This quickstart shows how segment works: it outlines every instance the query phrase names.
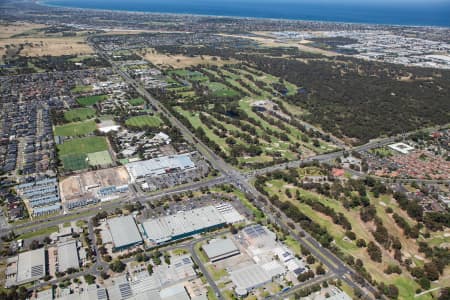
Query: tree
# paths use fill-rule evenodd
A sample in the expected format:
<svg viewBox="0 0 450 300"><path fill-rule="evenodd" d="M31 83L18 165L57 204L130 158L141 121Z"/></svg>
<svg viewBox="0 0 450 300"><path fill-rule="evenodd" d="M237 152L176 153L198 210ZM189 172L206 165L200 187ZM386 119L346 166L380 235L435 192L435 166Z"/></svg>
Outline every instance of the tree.
<svg viewBox="0 0 450 300"><path fill-rule="evenodd" d="M426 277L422 277L418 280L418 284L424 289L427 290L429 289L431 285L430 280Z"/></svg>
<svg viewBox="0 0 450 300"><path fill-rule="evenodd" d="M318 275L322 275L326 273L326 272L322 264L321 264L317 266L316 269L316 274Z"/></svg>
<svg viewBox="0 0 450 300"><path fill-rule="evenodd" d="M377 262L381 262L382 260L382 255L381 250L376 244L371 241L370 241L367 247L367 250L370 257L373 261Z"/></svg>
<svg viewBox="0 0 450 300"><path fill-rule="evenodd" d="M90 274L88 274L84 276L84 278L87 284L94 284L95 282L96 277Z"/></svg>
<svg viewBox="0 0 450 300"><path fill-rule="evenodd" d="M170 254L166 252L164 255L164 260L167 265L170 265L170 258L171 258Z"/></svg>
<svg viewBox="0 0 450 300"><path fill-rule="evenodd" d="M52 240L51 241L50 237L46 236L43 241L44 243L48 245L49 244L50 244Z"/></svg>
<svg viewBox="0 0 450 300"><path fill-rule="evenodd" d="M440 273L439 275L439 270L435 263L433 262L429 262L424 265L424 271L426 275L426 276L430 281L434 281L439 279Z"/></svg>
<svg viewBox="0 0 450 300"><path fill-rule="evenodd" d="M356 235L353 231L347 230L345 234L346 234L346 235L350 240L354 240L356 239Z"/></svg>
<svg viewBox="0 0 450 300"><path fill-rule="evenodd" d="M149 260L149 257L144 253L138 253L135 257L137 262L145 262Z"/></svg>
<svg viewBox="0 0 450 300"><path fill-rule="evenodd" d="M306 271L298 275L297 279L301 282L307 281L309 279L314 278L314 272L311 270L307 270L309 271Z"/></svg>
<svg viewBox="0 0 450 300"><path fill-rule="evenodd" d="M29 250L34 250L40 248L41 245L40 244L38 240L32 240L32 243L31 241L29 248L31 249Z"/></svg>
<svg viewBox="0 0 450 300"><path fill-rule="evenodd" d="M308 255L306 259L307 263L309 264L313 264L315 263L315 259L312 255Z"/></svg>
<svg viewBox="0 0 450 300"><path fill-rule="evenodd" d="M112 271L116 273L120 273L124 271L126 266L121 260L117 259L113 261L109 266Z"/></svg>
<svg viewBox="0 0 450 300"><path fill-rule="evenodd" d="M153 274L153 268L152 264L148 264L147 269L147 270L150 276L151 275Z"/></svg>
<svg viewBox="0 0 450 300"><path fill-rule="evenodd" d="M100 274L101 278L105 280L109 278L109 275L104 271L103 270Z"/></svg>
<svg viewBox="0 0 450 300"><path fill-rule="evenodd" d="M361 238L357 240L356 243L357 247L362 248L362 247L366 247L366 241L363 239Z"/></svg>
<svg viewBox="0 0 450 300"><path fill-rule="evenodd" d="M236 227L232 225L230 225L230 228L229 226L231 234L237 234L238 231Z"/></svg>

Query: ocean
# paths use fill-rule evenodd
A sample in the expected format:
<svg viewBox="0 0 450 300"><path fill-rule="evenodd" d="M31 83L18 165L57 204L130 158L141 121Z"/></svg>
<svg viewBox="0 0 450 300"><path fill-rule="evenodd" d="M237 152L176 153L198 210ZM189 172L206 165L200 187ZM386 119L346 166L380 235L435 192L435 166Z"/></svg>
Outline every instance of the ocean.
<svg viewBox="0 0 450 300"><path fill-rule="evenodd" d="M323 21L357 23L432 26L450 27L450 0L368 0L262 0L45 0L40 3L54 6L143 12L207 15L242 17L267 18Z"/></svg>

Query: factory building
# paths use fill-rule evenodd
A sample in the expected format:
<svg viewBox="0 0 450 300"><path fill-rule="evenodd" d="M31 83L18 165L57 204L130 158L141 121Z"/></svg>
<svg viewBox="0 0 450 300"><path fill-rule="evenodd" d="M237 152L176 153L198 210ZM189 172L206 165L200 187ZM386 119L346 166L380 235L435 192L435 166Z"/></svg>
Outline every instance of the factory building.
<svg viewBox="0 0 450 300"><path fill-rule="evenodd" d="M139 245L143 243L143 241L133 216L129 215L130 216L125 216L113 218L107 220L107 225L109 229L112 238L113 250L116 251L122 251L135 246Z"/></svg>
<svg viewBox="0 0 450 300"><path fill-rule="evenodd" d="M225 239L215 239L211 241L207 244L202 247L204 251L212 263L214 262L240 254L239 250L232 240L227 238Z"/></svg>
<svg viewBox="0 0 450 300"><path fill-rule="evenodd" d="M144 180L147 177L153 177L175 172L181 172L193 169L195 168L195 164L191 159L189 154L180 154L178 155L166 156L143 161L134 162L126 164L125 166L133 182L140 181Z"/></svg>
<svg viewBox="0 0 450 300"><path fill-rule="evenodd" d="M232 281L235 285L235 290L238 296L245 296L250 291L257 288L262 286L272 281L272 278L260 265L254 264L231 272L230 275Z"/></svg>
<svg viewBox="0 0 450 300"><path fill-rule="evenodd" d="M64 272L71 268L77 269L80 267L80 263L76 240L71 240L66 242L58 243L57 246L58 270L58 272Z"/></svg>
<svg viewBox="0 0 450 300"><path fill-rule="evenodd" d="M142 224L143 231L150 243L159 244L188 237L200 233L220 228L226 225L226 221L216 207L212 206L207 206L188 211L153 219L149 219Z"/></svg>
<svg viewBox="0 0 450 300"><path fill-rule="evenodd" d="M225 219L228 224L234 224L238 223L243 222L245 221L245 217L240 214L231 204L227 203L222 203L217 205L216 206L216 207Z"/></svg>
<svg viewBox="0 0 450 300"><path fill-rule="evenodd" d="M33 250L21 253L17 256L7 260L6 281L6 286L9 287L13 285L19 285L41 279L46 275L46 256L44 247L39 249Z"/></svg>

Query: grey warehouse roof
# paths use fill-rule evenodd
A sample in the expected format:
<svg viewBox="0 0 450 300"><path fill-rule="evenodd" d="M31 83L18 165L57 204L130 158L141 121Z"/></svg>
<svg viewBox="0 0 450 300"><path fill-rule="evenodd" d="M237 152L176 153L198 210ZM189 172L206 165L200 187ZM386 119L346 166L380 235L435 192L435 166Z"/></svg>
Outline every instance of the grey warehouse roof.
<svg viewBox="0 0 450 300"><path fill-rule="evenodd" d="M143 225L144 230L148 238L155 243L159 243L167 241L171 239L175 236L179 236L185 234L226 223L226 221L216 207L212 206L207 206L205 207L197 208L192 210L158 218L145 221Z"/></svg>
<svg viewBox="0 0 450 300"><path fill-rule="evenodd" d="M45 276L46 271L45 254L45 249L43 248L38 249L21 253L18 255L17 270L17 282L19 284L35 280Z"/></svg>
<svg viewBox="0 0 450 300"><path fill-rule="evenodd" d="M156 176L164 174L169 170L177 169L182 171L185 170L195 168L195 165L188 154L179 154L181 155L166 156L143 161L134 162L126 164L126 167L132 179L135 180L142 177L149 176Z"/></svg>
<svg viewBox="0 0 450 300"><path fill-rule="evenodd" d="M205 245L202 247L205 252L210 259L213 260L216 258L218 258L240 253L239 252L239 250L233 242L233 241L227 238L228 239L220 239L212 240L209 244Z"/></svg>
<svg viewBox="0 0 450 300"><path fill-rule="evenodd" d="M231 279L236 286L236 290L244 290L249 291L266 283L270 282L272 278L270 276L263 268L259 265L254 264L237 270L230 273Z"/></svg>
<svg viewBox="0 0 450 300"><path fill-rule="evenodd" d="M57 244L58 260L58 271L61 272L65 272L67 269L72 268L79 268L79 259L78 252L75 239L70 241Z"/></svg>
<svg viewBox="0 0 450 300"><path fill-rule="evenodd" d="M118 217L110 219L107 221L112 238L114 247L117 248L123 247L141 242L142 242L142 239L136 224L134 220L133 216L129 215L129 216Z"/></svg>

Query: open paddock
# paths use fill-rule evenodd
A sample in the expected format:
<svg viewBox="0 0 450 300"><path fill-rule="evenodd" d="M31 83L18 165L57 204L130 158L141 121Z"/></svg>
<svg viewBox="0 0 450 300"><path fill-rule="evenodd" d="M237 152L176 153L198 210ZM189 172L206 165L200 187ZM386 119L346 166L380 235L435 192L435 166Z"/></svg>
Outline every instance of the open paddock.
<svg viewBox="0 0 450 300"><path fill-rule="evenodd" d="M4 48L8 45L18 45L23 44L24 48L20 51L19 55L29 57L50 56L73 55L81 55L92 54L93 52L92 48L88 45L83 37L56 37L52 38L46 37L41 38L16 38L0 39L0 48Z"/></svg>
<svg viewBox="0 0 450 300"><path fill-rule="evenodd" d="M181 55L169 55L157 52L153 49L148 49L143 55L144 59L154 64L164 68L172 67L175 68L183 68L191 66L200 65L214 65L221 66L225 64L233 64L238 62L235 60L224 60L218 57L208 56L207 55L201 56L193 56L193 57Z"/></svg>

